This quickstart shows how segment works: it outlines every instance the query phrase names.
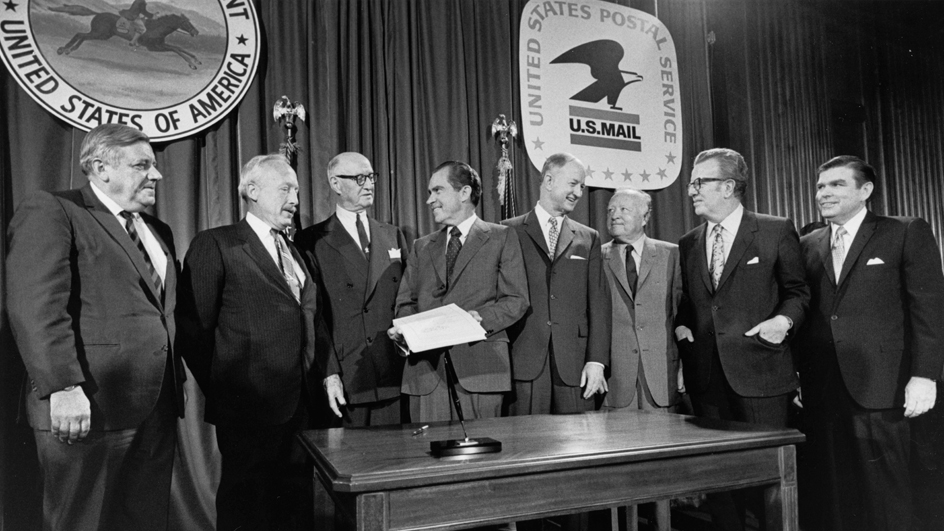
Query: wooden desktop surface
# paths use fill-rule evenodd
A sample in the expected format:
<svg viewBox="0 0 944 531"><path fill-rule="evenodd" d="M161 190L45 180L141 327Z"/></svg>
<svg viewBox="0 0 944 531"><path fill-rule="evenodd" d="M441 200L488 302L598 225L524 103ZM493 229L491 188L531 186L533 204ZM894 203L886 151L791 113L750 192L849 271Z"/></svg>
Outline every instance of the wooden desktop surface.
<svg viewBox="0 0 944 531"><path fill-rule="evenodd" d="M428 447L433 440L463 438L459 422L430 423L424 434L412 436L419 424L383 427L303 431L299 438L314 459L316 476L341 510L362 529L457 529L476 525L650 501L692 493L760 485L769 485L768 505L775 504L773 528L792 529L796 520L794 446L805 439L800 432L739 423L641 411L608 411L574 415L542 415L474 420L466 424L470 437L490 437L503 442L502 452L457 458L433 458Z"/></svg>

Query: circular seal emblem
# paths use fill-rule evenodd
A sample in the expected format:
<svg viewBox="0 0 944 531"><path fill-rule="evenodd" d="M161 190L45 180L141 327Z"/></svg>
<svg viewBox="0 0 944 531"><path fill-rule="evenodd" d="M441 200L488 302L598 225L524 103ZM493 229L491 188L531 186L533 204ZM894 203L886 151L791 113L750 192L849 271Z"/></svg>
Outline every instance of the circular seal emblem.
<svg viewBox="0 0 944 531"><path fill-rule="evenodd" d="M258 18L251 0L137 0L119 4L104 0L4 0L0 2L0 57L21 87L45 109L79 129L87 130L104 123L121 123L142 129L154 141L170 141L196 133L223 119L244 97L256 73L261 45Z"/></svg>

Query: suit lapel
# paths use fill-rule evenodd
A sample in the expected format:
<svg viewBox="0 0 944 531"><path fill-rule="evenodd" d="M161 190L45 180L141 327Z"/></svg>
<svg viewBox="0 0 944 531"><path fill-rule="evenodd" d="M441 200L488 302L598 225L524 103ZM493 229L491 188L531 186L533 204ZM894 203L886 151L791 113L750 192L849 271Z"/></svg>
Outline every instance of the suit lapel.
<svg viewBox="0 0 944 531"><path fill-rule="evenodd" d="M619 252L618 243L614 240L609 244L604 256L604 260L607 266L613 274L619 285L628 296L632 299L632 293L629 287L625 267L624 254Z"/></svg>
<svg viewBox="0 0 944 531"><path fill-rule="evenodd" d="M745 210L739 227L721 275L718 286L719 291L733 271L748 247L754 238L754 233L757 229L757 221L755 216L750 212Z"/></svg>
<svg viewBox="0 0 944 531"><path fill-rule="evenodd" d="M554 261L555 261L565 254L566 250L574 240L575 229L573 225L566 216L564 216L561 229L555 252Z"/></svg>
<svg viewBox="0 0 944 531"><path fill-rule="evenodd" d="M455 263L453 273L453 277L450 281L449 286L453 285L452 280L458 278L473 257L489 238L489 227L480 219L476 219L465 242L460 251Z"/></svg>
<svg viewBox="0 0 944 531"><path fill-rule="evenodd" d="M359 279L363 279L366 283L368 275L368 267L367 260L360 248L359 243L354 241L337 217L335 213L328 219L330 220L326 227L326 234L324 239L327 244L333 248L343 257L350 267L349 271L353 273Z"/></svg>
<svg viewBox="0 0 944 531"><path fill-rule="evenodd" d="M429 259L433 265L435 271L443 287L447 284L446 274L445 253L446 241L448 237L446 232L447 228L445 227L434 234L425 249Z"/></svg>
<svg viewBox="0 0 944 531"><path fill-rule="evenodd" d="M277 265L259 238L245 219L245 218L237 224L238 235L242 242L242 247L244 251L257 266L264 275L271 282L281 291L294 300L294 296L291 291L285 279L279 270Z"/></svg>
<svg viewBox="0 0 944 531"><path fill-rule="evenodd" d="M382 228L373 218L367 218L370 229L370 250L368 284L365 294L365 302L369 300L380 279L390 262L389 254L389 250L395 248L396 244L391 242Z"/></svg>
<svg viewBox="0 0 944 531"><path fill-rule="evenodd" d="M548 246L543 232L534 210L532 210L527 216L524 221L525 231L542 252L542 256L546 259L547 262L550 262Z"/></svg>
<svg viewBox="0 0 944 531"><path fill-rule="evenodd" d="M641 257L637 283L637 292L644 283L652 269L653 265L658 257L658 252L652 244L648 242L648 237L644 241L644 245Z"/></svg>
<svg viewBox="0 0 944 531"><path fill-rule="evenodd" d="M875 216L869 211L859 228L853 241L843 261L843 264L837 284L840 287L847 277L851 269L855 264L862 252L864 248L876 230Z"/></svg>
<svg viewBox="0 0 944 531"><path fill-rule="evenodd" d="M814 247L815 251L818 255L819 262L826 271L827 276L835 287L837 284L831 253L831 246L830 241L831 229L829 225L824 229L821 229Z"/></svg>
<svg viewBox="0 0 944 531"><path fill-rule="evenodd" d="M713 293L714 290L708 269L707 256L707 245L706 241L707 223L703 223L698 229L698 233L696 236L694 248L695 256L695 263L698 264L700 275L706 288L709 293Z"/></svg>
<svg viewBox="0 0 944 531"><path fill-rule="evenodd" d="M176 265L168 247L161 237L158 231L152 223L148 222L148 219L142 216L142 219L148 227L151 233L160 246L167 260L165 269L164 282L164 287L165 299L167 293L176 293ZM162 304L166 301L161 300Z"/></svg>
<svg viewBox="0 0 944 531"><path fill-rule="evenodd" d="M162 297L151 281L151 276L144 259L144 257L120 222L97 197L91 189L92 184L88 184L80 190L86 207L94 219L100 223L105 230L123 249L139 274L144 280L143 284L152 296L154 301L158 307L162 308ZM173 266L168 259L168 268Z"/></svg>

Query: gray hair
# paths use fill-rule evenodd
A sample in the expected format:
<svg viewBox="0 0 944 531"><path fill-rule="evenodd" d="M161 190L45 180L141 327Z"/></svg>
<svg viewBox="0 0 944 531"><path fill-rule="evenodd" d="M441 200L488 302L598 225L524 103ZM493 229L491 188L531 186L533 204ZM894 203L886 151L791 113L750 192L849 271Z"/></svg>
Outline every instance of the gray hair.
<svg viewBox="0 0 944 531"><path fill-rule="evenodd" d="M746 162L741 154L733 150L726 148L715 148L703 151L697 155L694 161L694 165L713 159L717 159L723 176L723 178L735 181L735 195L742 198L746 190L748 182L748 168Z"/></svg>
<svg viewBox="0 0 944 531"><path fill-rule="evenodd" d="M279 170L278 166L284 166L291 171L291 166L287 158L280 154L276 153L274 154L259 155L249 160L241 169L238 190L240 197L248 201L248 187L250 183L254 183L258 184L258 179L264 169L268 169Z"/></svg>
<svg viewBox="0 0 944 531"><path fill-rule="evenodd" d="M80 164L84 175L92 174L92 163L96 160L106 161L113 166L118 162L118 149L142 142L149 143L150 139L143 131L123 124L102 124L91 130L83 140L80 150Z"/></svg>

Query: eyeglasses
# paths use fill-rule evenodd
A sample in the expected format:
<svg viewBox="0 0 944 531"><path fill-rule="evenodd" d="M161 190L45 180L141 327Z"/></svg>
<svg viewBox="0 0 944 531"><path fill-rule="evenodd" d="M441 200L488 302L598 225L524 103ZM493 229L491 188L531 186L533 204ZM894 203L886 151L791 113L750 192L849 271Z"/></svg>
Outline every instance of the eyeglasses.
<svg viewBox="0 0 944 531"><path fill-rule="evenodd" d="M716 178L698 178L691 181L688 185L688 189L693 189L696 193L700 191L703 185L707 182L722 182L730 179Z"/></svg>
<svg viewBox="0 0 944 531"><path fill-rule="evenodd" d="M335 175L335 177L354 180L358 186L363 186L368 179L372 184L377 182L378 177L378 173L366 173L368 174L354 175Z"/></svg>

